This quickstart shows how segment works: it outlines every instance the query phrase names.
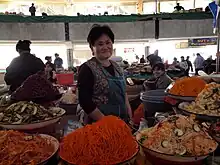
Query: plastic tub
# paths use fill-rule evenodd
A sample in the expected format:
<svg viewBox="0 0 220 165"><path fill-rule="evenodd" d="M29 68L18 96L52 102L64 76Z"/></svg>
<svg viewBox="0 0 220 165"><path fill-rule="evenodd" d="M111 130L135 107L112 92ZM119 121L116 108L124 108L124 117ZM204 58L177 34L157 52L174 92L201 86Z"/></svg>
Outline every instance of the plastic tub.
<svg viewBox="0 0 220 165"><path fill-rule="evenodd" d="M61 74L56 74L56 76L58 84L63 85L70 85L74 84L74 74L72 73L63 73Z"/></svg>
<svg viewBox="0 0 220 165"><path fill-rule="evenodd" d="M149 90L151 91L142 92L140 97L143 102L144 105L145 117L148 122L148 126L151 127L155 124L155 116L156 112L168 112L172 111L172 106L164 101L165 98L167 94L163 91L165 90Z"/></svg>

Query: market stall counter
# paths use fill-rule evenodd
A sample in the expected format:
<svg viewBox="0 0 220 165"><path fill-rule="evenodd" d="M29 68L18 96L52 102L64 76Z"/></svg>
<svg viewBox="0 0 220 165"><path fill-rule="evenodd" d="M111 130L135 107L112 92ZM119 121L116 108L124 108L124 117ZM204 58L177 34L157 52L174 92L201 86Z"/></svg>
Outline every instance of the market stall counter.
<svg viewBox="0 0 220 165"><path fill-rule="evenodd" d="M20 132L14 131L19 127L12 127L15 129L7 131L5 128L0 131L0 144L7 144L12 134L20 138L14 140L14 147L23 152L10 152L10 147L5 145L0 155L0 165L4 160L3 165L13 165L12 159L6 159L5 155L9 153L12 158L16 157L24 156L25 158L21 160L16 160L18 165L24 161L28 164L33 165L43 162L47 165L62 165L66 164L70 165L93 164L107 165L111 164L118 165L174 165L210 165L215 162L213 155L217 155L216 149L218 144L204 126L200 124L194 115L190 116L177 115L169 116L162 120L154 126L137 131L135 137L132 133L132 126L128 125L122 120L114 116L105 116L100 120L92 124L84 126L80 123L74 111L66 111L61 109L67 113L61 115L58 122L43 126L36 129L19 129ZM20 100L18 94L14 103L8 103L6 99L1 102L5 104L0 109L0 124L9 124L13 126L32 124L32 122L36 122L40 123L49 118L57 115L57 113L51 113L50 106L45 107L28 100ZM40 145L35 141L38 140L50 146L53 144L52 148L56 151L57 141L59 141L59 152L50 152L42 158L28 156L38 151L45 145ZM69 93L61 99L64 102L72 103L72 95ZM35 144L30 152L24 145L19 145L25 141L31 144ZM33 98L33 93L28 93L28 98ZM219 92L211 90L211 92L215 92L214 99ZM19 91L25 91L24 85ZM49 137L52 136L50 139L45 141L45 137ZM52 140L54 136L58 140ZM145 95L145 99L149 99ZM43 149L39 152L42 153ZM47 134L41 136L41 134Z"/></svg>

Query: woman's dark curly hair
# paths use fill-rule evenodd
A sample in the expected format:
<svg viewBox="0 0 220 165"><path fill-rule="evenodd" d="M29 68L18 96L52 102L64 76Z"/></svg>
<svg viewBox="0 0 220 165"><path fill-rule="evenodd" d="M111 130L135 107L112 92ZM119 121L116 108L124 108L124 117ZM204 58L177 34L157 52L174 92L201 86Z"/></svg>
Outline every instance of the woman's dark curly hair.
<svg viewBox="0 0 220 165"><path fill-rule="evenodd" d="M52 57L50 56L46 56L45 59L46 60L48 61L51 60Z"/></svg>
<svg viewBox="0 0 220 165"><path fill-rule="evenodd" d="M21 50L26 51L30 51L30 47L31 41L29 40L19 40L16 45L16 51Z"/></svg>
<svg viewBox="0 0 220 165"><path fill-rule="evenodd" d="M113 44L114 42L114 34L109 26L105 25L101 26L103 25L94 24L91 29L89 33L87 39L88 44L89 42L90 49L93 45L94 46L95 41L98 39L104 34L107 35L111 40Z"/></svg>

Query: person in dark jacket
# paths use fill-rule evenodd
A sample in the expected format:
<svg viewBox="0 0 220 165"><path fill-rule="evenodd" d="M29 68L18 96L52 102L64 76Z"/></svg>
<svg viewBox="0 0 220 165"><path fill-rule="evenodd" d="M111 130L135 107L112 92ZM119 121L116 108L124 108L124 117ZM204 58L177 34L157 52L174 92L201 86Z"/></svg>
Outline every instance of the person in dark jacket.
<svg viewBox="0 0 220 165"><path fill-rule="evenodd" d="M129 123L132 118L132 112L126 91L126 83L124 77L123 71L117 63L110 59L113 53L113 45L115 36L111 29L107 26L97 25L97 24L92 27L89 33L87 40L91 49L92 53L94 57L89 60L85 63L81 65L79 69L78 80L79 102L86 115L85 116L84 124L88 124L100 120L103 116L112 115L116 116Z"/></svg>
<svg viewBox="0 0 220 165"><path fill-rule="evenodd" d="M140 63L146 63L146 61L144 56L143 54L141 60L140 58Z"/></svg>
<svg viewBox="0 0 220 165"><path fill-rule="evenodd" d="M178 3L176 4L178 5L173 8L178 11L185 10L183 6L180 6L180 3Z"/></svg>
<svg viewBox="0 0 220 165"><path fill-rule="evenodd" d="M186 76L189 76L189 71L191 70L192 73L193 71L193 67L192 62L188 59L191 57L187 56L186 61L188 65L188 67L186 71Z"/></svg>
<svg viewBox="0 0 220 165"><path fill-rule="evenodd" d="M52 57L50 56L46 56L45 59L47 62L45 63L46 67L45 69L47 77L47 78L50 82L55 83L57 81L55 77L55 70L56 72L55 66L52 62Z"/></svg>
<svg viewBox="0 0 220 165"><path fill-rule="evenodd" d="M151 55L147 56L147 60L149 61L151 66L153 67L156 63L161 63L162 61L161 57L157 55L159 54L155 53L153 54L149 54Z"/></svg>
<svg viewBox="0 0 220 165"><path fill-rule="evenodd" d="M62 58L59 57L59 54L55 53L55 58L54 62L56 69L64 68L63 67L63 62Z"/></svg>
<svg viewBox="0 0 220 165"><path fill-rule="evenodd" d="M31 41L27 40L19 40L16 46L16 51L21 55L13 59L11 63L6 69L6 73L4 78L7 85L10 85L10 92L12 92L16 90L28 77L38 72L39 71L44 71L45 67L44 63L41 60L30 53L30 47Z"/></svg>
<svg viewBox="0 0 220 165"><path fill-rule="evenodd" d="M32 5L29 9L30 14L31 12L31 16L35 16L36 10L35 5L34 7L34 3L32 3Z"/></svg>

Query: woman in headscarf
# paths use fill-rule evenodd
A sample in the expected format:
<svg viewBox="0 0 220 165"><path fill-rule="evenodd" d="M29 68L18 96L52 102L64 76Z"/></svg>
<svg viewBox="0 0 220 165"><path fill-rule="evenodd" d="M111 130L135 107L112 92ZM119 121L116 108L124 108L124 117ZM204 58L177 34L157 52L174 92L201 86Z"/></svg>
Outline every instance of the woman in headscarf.
<svg viewBox="0 0 220 165"><path fill-rule="evenodd" d="M153 76L144 82L144 86L146 90L165 89L172 83L172 79L167 75L165 69L165 65L162 63L156 63L152 68L153 72Z"/></svg>
<svg viewBox="0 0 220 165"><path fill-rule="evenodd" d="M16 46L16 51L18 52L20 56L17 57L12 60L11 64L7 67L6 71L5 78L4 78L7 85L10 85L10 92L12 92L16 90L28 77L38 72L39 71L44 71L45 67L44 63L41 60L30 53L30 47L31 41L27 40L19 40Z"/></svg>
<svg viewBox="0 0 220 165"><path fill-rule="evenodd" d="M112 55L113 51L114 35L111 29L107 26L94 25L90 31L87 40L91 49L92 53L94 57L82 65L79 70L78 80L79 98L79 102L81 106L87 115L85 123L90 123L99 120L106 115L114 115L119 117L129 123L129 119L132 119L132 113L130 105L125 91L126 85L122 70L117 64L117 63L109 59Z"/></svg>
<svg viewBox="0 0 220 165"><path fill-rule="evenodd" d="M163 63L157 63L153 66L152 71L153 69L153 74L152 78L151 78L144 82L144 86L146 90L152 90L161 89L165 90L172 82L172 79L166 74L165 67ZM157 111L158 112L167 112L169 111L171 106L165 103L161 110L160 105L157 109L157 107L153 108L145 107L145 112L144 110L145 116L146 120L147 118L148 126L151 127L153 126L155 122L155 118L154 117Z"/></svg>

